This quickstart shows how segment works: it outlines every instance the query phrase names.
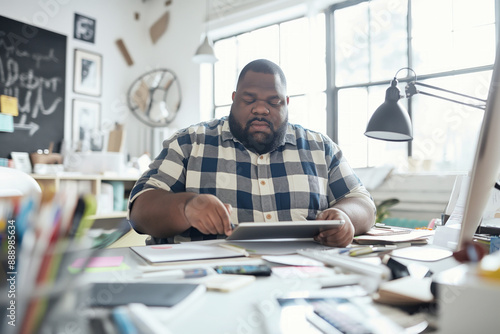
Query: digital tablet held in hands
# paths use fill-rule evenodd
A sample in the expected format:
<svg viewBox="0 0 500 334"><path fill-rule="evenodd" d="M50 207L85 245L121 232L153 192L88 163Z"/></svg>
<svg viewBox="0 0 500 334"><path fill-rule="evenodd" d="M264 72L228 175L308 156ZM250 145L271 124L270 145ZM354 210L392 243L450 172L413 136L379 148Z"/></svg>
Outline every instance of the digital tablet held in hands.
<svg viewBox="0 0 500 334"><path fill-rule="evenodd" d="M312 220L310 221L293 221L271 222L261 222L239 223L234 229L231 235L227 237L227 240L241 240L264 239L298 238L311 238L313 237L322 231L332 229L338 228L344 224L344 220Z"/></svg>

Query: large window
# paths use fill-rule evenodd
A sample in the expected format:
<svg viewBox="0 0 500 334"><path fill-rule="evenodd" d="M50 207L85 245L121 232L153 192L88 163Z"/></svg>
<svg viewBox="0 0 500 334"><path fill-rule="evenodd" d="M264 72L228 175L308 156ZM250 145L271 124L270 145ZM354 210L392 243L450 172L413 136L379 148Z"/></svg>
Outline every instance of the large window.
<svg viewBox="0 0 500 334"><path fill-rule="evenodd" d="M409 110L413 122L414 140L409 143L384 142L366 138L364 132L369 118L377 107L383 102L390 81L399 69L410 66L416 73L419 81L486 100L495 54L497 33L495 0L477 0L473 2L462 0L373 0L369 1L349 1L332 6L329 13L332 49L331 61L333 70L332 86L329 92L332 96L332 119L337 119L333 135L354 167L361 167L391 164L402 170L417 170L449 171L466 170L471 167L483 114L480 110L421 95L400 102ZM400 90L404 91L405 82L413 78L413 72L399 71Z"/></svg>
<svg viewBox="0 0 500 334"><path fill-rule="evenodd" d="M214 45L215 53L219 60L214 67L214 95L215 117L221 117L229 114L232 93L235 89L238 74L247 63L255 59L264 58L271 60L281 66L287 78L288 93L290 97L289 110L289 121L303 126L310 129L326 133L326 72L325 47L326 43L325 30L325 15L321 13L312 17L304 17L265 27L249 32L216 41Z"/></svg>

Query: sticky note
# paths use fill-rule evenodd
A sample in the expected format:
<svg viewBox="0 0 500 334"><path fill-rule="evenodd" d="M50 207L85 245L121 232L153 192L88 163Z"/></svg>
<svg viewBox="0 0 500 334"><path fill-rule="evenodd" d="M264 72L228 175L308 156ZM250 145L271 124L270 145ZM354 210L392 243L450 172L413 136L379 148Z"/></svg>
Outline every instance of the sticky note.
<svg viewBox="0 0 500 334"><path fill-rule="evenodd" d="M14 129L13 116L11 115L4 114L0 113L0 132L14 132Z"/></svg>
<svg viewBox="0 0 500 334"><path fill-rule="evenodd" d="M13 97L5 95L0 95L0 112L3 114L14 116L18 116L19 112L18 111L18 99L15 97Z"/></svg>
<svg viewBox="0 0 500 334"><path fill-rule="evenodd" d="M113 257L92 257L86 267L89 268L116 267L120 266L123 260L123 256L117 256ZM84 264L86 260L85 258L78 258L72 263L71 267L76 268L81 268Z"/></svg>

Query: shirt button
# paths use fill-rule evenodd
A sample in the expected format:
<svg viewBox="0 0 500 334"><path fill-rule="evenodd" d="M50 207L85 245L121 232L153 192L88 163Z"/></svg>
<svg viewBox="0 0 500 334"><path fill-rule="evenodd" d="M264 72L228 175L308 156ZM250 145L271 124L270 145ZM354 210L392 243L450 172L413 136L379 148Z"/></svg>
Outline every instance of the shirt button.
<svg viewBox="0 0 500 334"><path fill-rule="evenodd" d="M259 183L263 186L266 185L266 181L263 180Z"/></svg>
<svg viewBox="0 0 500 334"><path fill-rule="evenodd" d="M262 160L264 159L264 156L260 155L262 156L259 156L259 159Z"/></svg>
<svg viewBox="0 0 500 334"><path fill-rule="evenodd" d="M271 219L272 217L272 215L271 214L267 214L266 217L266 219Z"/></svg>

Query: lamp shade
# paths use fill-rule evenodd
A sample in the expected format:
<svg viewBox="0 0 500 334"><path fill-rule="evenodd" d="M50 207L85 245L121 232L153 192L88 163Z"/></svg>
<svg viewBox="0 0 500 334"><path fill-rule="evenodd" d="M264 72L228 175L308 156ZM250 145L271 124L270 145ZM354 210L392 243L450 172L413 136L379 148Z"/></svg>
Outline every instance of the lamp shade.
<svg viewBox="0 0 500 334"><path fill-rule="evenodd" d="M388 141L409 141L413 139L411 121L407 111L398 103L400 96L400 92L397 86L397 81L395 78L390 85L392 86L387 89L385 102L375 111L368 123L365 133L366 137Z"/></svg>
<svg viewBox="0 0 500 334"><path fill-rule="evenodd" d="M215 56L213 48L209 40L207 34L203 42L198 48L195 54L192 59L194 62L199 63L214 63L218 61L218 60Z"/></svg>

